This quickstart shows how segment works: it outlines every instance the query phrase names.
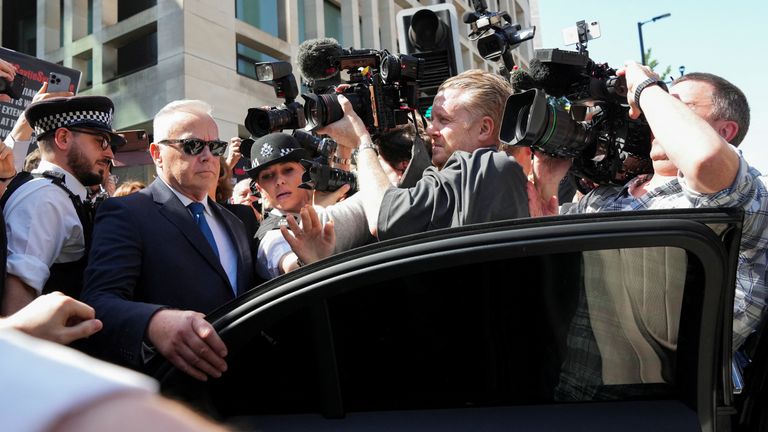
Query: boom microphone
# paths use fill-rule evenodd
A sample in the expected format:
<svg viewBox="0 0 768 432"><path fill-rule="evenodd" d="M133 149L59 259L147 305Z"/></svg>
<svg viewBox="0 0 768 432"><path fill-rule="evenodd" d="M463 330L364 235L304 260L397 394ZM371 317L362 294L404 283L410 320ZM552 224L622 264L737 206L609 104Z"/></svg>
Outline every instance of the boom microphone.
<svg viewBox="0 0 768 432"><path fill-rule="evenodd" d="M332 62L340 57L343 53L342 47L334 38L320 38L318 39L311 39L304 42L299 46L297 57L298 68L302 76L306 79L312 81L329 79L337 75L340 72Z"/></svg>
<svg viewBox="0 0 768 432"><path fill-rule="evenodd" d="M523 70L519 69L512 72L510 78L510 83L516 92L519 92L532 89L539 88L540 86L528 73Z"/></svg>

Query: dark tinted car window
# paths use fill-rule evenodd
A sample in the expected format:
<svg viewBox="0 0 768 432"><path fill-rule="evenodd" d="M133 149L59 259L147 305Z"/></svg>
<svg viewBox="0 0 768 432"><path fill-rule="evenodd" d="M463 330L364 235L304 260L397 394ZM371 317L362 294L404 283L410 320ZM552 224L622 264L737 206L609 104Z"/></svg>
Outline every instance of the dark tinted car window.
<svg viewBox="0 0 768 432"><path fill-rule="evenodd" d="M698 321L696 316L681 316L681 304L693 305L682 309L696 311L703 270L694 256L675 248L641 248L570 253L507 259L463 265L455 258L416 274L394 274L382 281L367 282L365 277L342 281L323 298L297 307L269 322L248 327L248 341L230 349L229 370L222 379L211 381L211 401L222 416L327 412L325 405L338 396L345 412L552 403L599 400L664 398L673 395L695 348L695 340L678 341L679 327ZM244 392L248 397L234 397Z"/></svg>

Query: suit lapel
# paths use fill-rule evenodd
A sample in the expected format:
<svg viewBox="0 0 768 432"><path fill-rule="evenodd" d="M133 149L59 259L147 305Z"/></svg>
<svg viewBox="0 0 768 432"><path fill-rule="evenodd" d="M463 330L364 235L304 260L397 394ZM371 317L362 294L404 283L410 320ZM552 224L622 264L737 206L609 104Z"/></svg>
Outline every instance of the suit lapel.
<svg viewBox="0 0 768 432"><path fill-rule="evenodd" d="M189 212L175 195L162 180L157 179L150 186L154 201L161 206L157 209L161 215L178 228L179 232L185 237L195 251L201 255L215 270L229 286L229 280L223 268L219 259L213 251Z"/></svg>

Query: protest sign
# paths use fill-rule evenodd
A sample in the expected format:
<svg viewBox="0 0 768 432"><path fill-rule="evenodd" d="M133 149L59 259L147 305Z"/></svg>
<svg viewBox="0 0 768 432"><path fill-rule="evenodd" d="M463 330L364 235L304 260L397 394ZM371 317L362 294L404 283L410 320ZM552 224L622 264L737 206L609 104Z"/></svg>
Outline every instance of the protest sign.
<svg viewBox="0 0 768 432"><path fill-rule="evenodd" d="M69 68L8 49L0 47L0 58L12 64L17 67L17 73L26 77L26 81L21 98L5 103L0 102L0 140L4 139L10 132L14 124L40 88L48 79L49 73L54 72L71 78L70 91L76 93L79 85L81 72L77 70Z"/></svg>

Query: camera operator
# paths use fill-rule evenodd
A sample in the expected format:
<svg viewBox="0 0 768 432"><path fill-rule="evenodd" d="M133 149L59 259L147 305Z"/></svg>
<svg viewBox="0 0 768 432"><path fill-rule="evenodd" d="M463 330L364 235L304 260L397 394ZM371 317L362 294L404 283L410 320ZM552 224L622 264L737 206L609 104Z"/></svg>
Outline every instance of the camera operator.
<svg viewBox="0 0 768 432"><path fill-rule="evenodd" d="M528 216L525 176L520 166L504 153L497 151L500 121L506 99L512 92L511 86L501 76L478 70L470 70L446 80L438 90L432 110L432 123L427 130L433 141L432 163L436 166L425 169L422 179L412 188L400 189L392 187L380 164L368 131L345 97L338 97L345 115L342 119L325 127L317 132L332 136L339 144L358 149L358 183L370 231L382 240L433 229Z"/></svg>
<svg viewBox="0 0 768 432"><path fill-rule="evenodd" d="M626 76L631 117L636 118L643 112L652 130L651 156L654 174L638 176L622 187L602 186L592 191L575 204L561 207L560 213L585 213L609 211L682 208L710 208L725 207L742 208L746 211L740 248L734 307L733 348L737 349L759 324L766 298L766 246L768 242L768 188L757 170L750 167L735 147L743 140L749 126L749 108L745 96L738 88L718 76L702 73L691 73L675 81L668 94L659 84L658 76L645 66L629 61L617 74ZM534 163L535 187L529 185L530 209L532 215L557 214L557 185L570 167L571 160L553 158L537 153Z"/></svg>

